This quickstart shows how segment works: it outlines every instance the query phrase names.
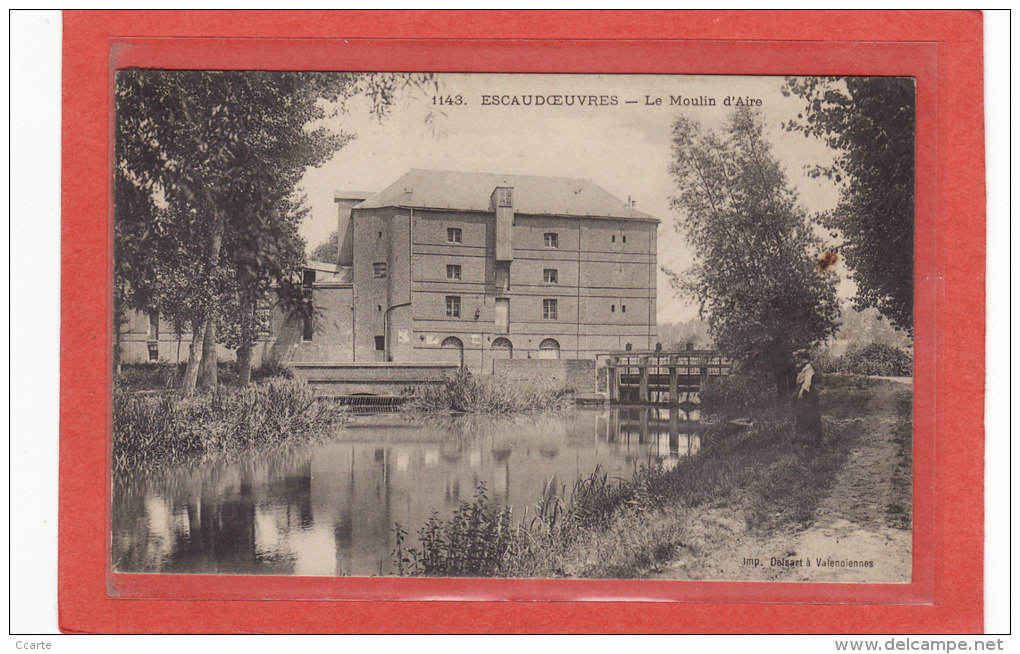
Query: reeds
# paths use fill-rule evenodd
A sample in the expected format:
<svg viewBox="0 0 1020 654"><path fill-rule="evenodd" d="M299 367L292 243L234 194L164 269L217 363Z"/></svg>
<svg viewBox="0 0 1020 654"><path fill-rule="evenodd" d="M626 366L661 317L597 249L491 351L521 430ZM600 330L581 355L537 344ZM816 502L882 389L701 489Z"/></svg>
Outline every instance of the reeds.
<svg viewBox="0 0 1020 654"><path fill-rule="evenodd" d="M115 472L133 469L173 465L191 457L218 452L234 452L254 448L309 441L329 434L346 423L347 409L334 401L316 398L313 391L301 380L273 378L241 389L224 389L216 393L181 398L169 392L156 395L131 394L115 388L113 403L113 466Z"/></svg>
<svg viewBox="0 0 1020 654"><path fill-rule="evenodd" d="M473 376L467 368L461 368L446 379L442 384L417 386L410 390L408 400L403 406L405 411L413 413L439 413L443 412L505 414L548 410L564 406L573 390L559 385L539 382L529 382L490 376Z"/></svg>

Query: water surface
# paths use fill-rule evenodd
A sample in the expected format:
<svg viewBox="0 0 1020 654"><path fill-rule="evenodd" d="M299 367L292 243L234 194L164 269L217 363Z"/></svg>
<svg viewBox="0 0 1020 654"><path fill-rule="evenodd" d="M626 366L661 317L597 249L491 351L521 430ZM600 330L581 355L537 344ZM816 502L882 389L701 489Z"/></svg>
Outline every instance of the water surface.
<svg viewBox="0 0 1020 654"><path fill-rule="evenodd" d="M568 498L575 480L601 467L613 477L629 478L641 465L669 467L701 447L696 430L697 411L649 407L576 410L507 420L466 416L417 421L398 414L359 416L331 442L255 457L251 461L210 463L115 479L113 496L112 555L114 570L121 572L153 572L370 576L392 574L393 526L398 522L412 535L435 510L445 519L461 500L471 500L480 482L486 485L490 499L513 506L516 516L549 494Z"/></svg>

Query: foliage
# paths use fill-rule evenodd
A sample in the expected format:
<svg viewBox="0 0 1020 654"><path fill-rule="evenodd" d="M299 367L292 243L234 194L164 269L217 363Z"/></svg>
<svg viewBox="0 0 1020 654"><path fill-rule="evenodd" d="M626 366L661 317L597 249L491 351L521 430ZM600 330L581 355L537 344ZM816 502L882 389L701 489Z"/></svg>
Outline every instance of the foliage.
<svg viewBox="0 0 1020 654"><path fill-rule="evenodd" d="M310 253L308 258L313 261L319 261L329 263L335 263L338 257L339 237L338 231L334 230L327 239L316 246Z"/></svg>
<svg viewBox="0 0 1020 654"><path fill-rule="evenodd" d="M877 309L870 307L863 310L857 310L848 306L843 306L836 338L852 346L862 347L872 343L878 343L901 349L912 347L912 338L906 331L898 329L885 319Z"/></svg>
<svg viewBox="0 0 1020 654"><path fill-rule="evenodd" d="M725 376L712 376L699 393L700 405L703 412L727 419L740 418L747 418L753 415L767 413L777 408L776 395L770 391L769 379L756 370L741 370Z"/></svg>
<svg viewBox="0 0 1020 654"><path fill-rule="evenodd" d="M292 192L308 167L320 165L354 136L321 128L323 118L343 114L345 99L361 93L374 99L372 112L384 116L396 90L421 78L414 75L253 71L189 71L128 69L117 71L115 89L115 275L123 280L127 291L123 308L157 309L179 333L189 327L198 340L216 336L238 352L245 381L252 347L260 331L259 309L278 299L289 309L307 309L295 274L304 260L304 243L296 230L306 211Z"/></svg>
<svg viewBox="0 0 1020 654"><path fill-rule="evenodd" d="M837 357L820 356L815 363L819 372L859 375L898 376L913 376L913 357L906 351L885 344L873 343L865 346L852 346L844 355Z"/></svg>
<svg viewBox="0 0 1020 654"><path fill-rule="evenodd" d="M913 333L913 288L915 140L915 83L911 77L849 77L837 78L809 77L787 79L782 94L802 98L806 107L797 119L784 124L785 129L823 138L838 154L833 166L813 168L811 175L827 177L840 185L841 199L835 210L821 217L823 224L843 236L844 242L840 249L858 287L856 308L875 307L900 328Z"/></svg>
<svg viewBox="0 0 1020 654"><path fill-rule="evenodd" d="M512 413L547 410L560 407L573 390L549 383L511 380L492 376L473 376L467 368L460 368L441 384L416 386L410 390L409 398L403 406L404 410L414 413L456 412L463 413Z"/></svg>
<svg viewBox="0 0 1020 654"><path fill-rule="evenodd" d="M683 322L659 324L657 327L658 331L658 341L662 343L665 350L684 350L688 344L692 344L695 349L709 349L713 347L707 323L698 317Z"/></svg>
<svg viewBox="0 0 1020 654"><path fill-rule="evenodd" d="M262 448L301 442L329 435L346 422L347 408L330 400L318 399L305 382L297 380L274 378L244 388L228 389L181 398L172 393L147 394L129 393L115 387L113 402L113 459L115 472L150 466L174 465L194 456Z"/></svg>
<svg viewBox="0 0 1020 654"><path fill-rule="evenodd" d="M788 376L792 351L816 345L834 332L838 310L835 274L818 270L817 260L822 246L765 139L760 115L747 109L735 110L719 136L682 116L674 122L671 171L679 193L671 199L672 208L680 214L674 228L685 235L696 253L695 265L684 274L664 269L676 289L697 298L714 342L722 352L748 366L771 370L780 386L780 378Z"/></svg>
<svg viewBox="0 0 1020 654"><path fill-rule="evenodd" d="M524 546L524 535L520 527L516 525L510 508L489 501L485 484L479 484L472 502L462 501L446 522L435 512L418 532L419 547L405 547L406 531L399 525L395 526L396 544L394 553L399 575L450 576L464 577L483 576L499 576L503 568Z"/></svg>

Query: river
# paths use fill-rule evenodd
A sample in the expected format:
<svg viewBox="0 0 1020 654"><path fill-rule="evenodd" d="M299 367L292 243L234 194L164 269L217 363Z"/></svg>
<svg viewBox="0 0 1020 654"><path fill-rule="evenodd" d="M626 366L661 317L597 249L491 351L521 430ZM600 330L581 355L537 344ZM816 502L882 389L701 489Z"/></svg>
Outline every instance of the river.
<svg viewBox="0 0 1020 654"><path fill-rule="evenodd" d="M513 506L517 516L544 497L555 494L568 499L575 480L593 472L599 464L612 477L630 477L641 465L672 467L680 458L698 452L697 413L678 408L616 407L609 409L582 409L510 419L471 415L416 421L400 414L359 415L332 441L256 457L242 462L217 462L125 476L114 480L111 555L115 572L136 572L364 576L393 574L394 523L399 523L413 536L434 511L445 519L461 500L471 500L479 483L485 483L490 499Z"/></svg>

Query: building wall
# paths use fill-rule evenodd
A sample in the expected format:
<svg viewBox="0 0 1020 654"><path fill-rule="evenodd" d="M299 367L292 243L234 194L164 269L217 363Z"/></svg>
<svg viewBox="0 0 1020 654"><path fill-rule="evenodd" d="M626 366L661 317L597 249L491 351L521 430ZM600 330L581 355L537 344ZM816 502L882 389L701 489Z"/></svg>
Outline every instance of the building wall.
<svg viewBox="0 0 1020 654"><path fill-rule="evenodd" d="M532 381L536 380L561 385L579 392L594 392L596 388L596 362L592 359L536 360L497 360L493 362L493 373L502 377L519 381Z"/></svg>
<svg viewBox="0 0 1020 654"><path fill-rule="evenodd" d="M515 214L512 229L513 261L509 265L509 289L497 274L496 249L496 219L494 213L393 208L353 209L351 216L353 294L352 357L323 359L361 362L406 361L461 363L479 372L492 372L495 360L511 356L508 350L493 351L493 342L504 337L512 343L512 358L542 358L541 342L551 338L559 343L559 358L586 359L610 349L651 349L655 344L656 223L642 221ZM509 300L509 333L500 333L496 326L496 298ZM460 316L447 316L447 297L459 297ZM553 321L544 316L544 300L556 300L557 317ZM558 248L546 247L545 233L557 233ZM449 228L460 229L460 243L451 243L447 237ZM448 278L447 266L460 266L460 279ZM556 269L557 283L545 282L544 270ZM461 347L443 347L453 339L459 340ZM378 276L377 265L385 265L385 277ZM336 330L337 337L346 339L346 331Z"/></svg>
<svg viewBox="0 0 1020 654"><path fill-rule="evenodd" d="M495 273L495 220L491 214L416 210L413 222L414 252L412 274L413 325L410 331L413 349L409 356L404 349L399 354L423 361L449 361L454 356L441 342L453 335L464 344L464 363L477 371L492 372L494 359L507 353L492 351L492 343L500 336L511 340L514 358L539 358L543 340L553 337L560 345L560 358L592 358L596 353L611 349L624 349L628 343L635 349L653 348L656 336L655 324L656 224L635 221L515 215L509 290L498 285ZM510 328L508 334L496 333L496 297L509 299ZM447 317L446 297L460 297L460 317ZM543 300L556 300L557 320L546 320ZM462 243L452 244L447 241L447 228L462 229ZM447 279L447 265L461 265L461 280ZM558 249L545 246L545 233L557 233ZM557 270L557 283L546 283L544 270Z"/></svg>
<svg viewBox="0 0 1020 654"><path fill-rule="evenodd" d="M150 345L155 346L158 362L183 363L188 360L192 336L189 332L178 337L173 331L172 326L160 321L157 334L151 329L149 313L140 311L131 311L127 317L127 322L122 326L120 336L120 354L122 363L144 363L153 362L150 353ZM253 365L258 366L265 359L269 357L273 347L273 339L271 334L258 342L253 352ZM218 361L236 361L236 352L218 343L216 350Z"/></svg>
<svg viewBox="0 0 1020 654"><path fill-rule="evenodd" d="M271 354L281 361L346 363L353 360L353 342L354 330L352 306L353 288L351 284L326 283L312 285L312 301L318 312L313 322L312 337L310 341L304 340L304 322L301 318L288 315L278 308L274 315L274 328L275 342Z"/></svg>

